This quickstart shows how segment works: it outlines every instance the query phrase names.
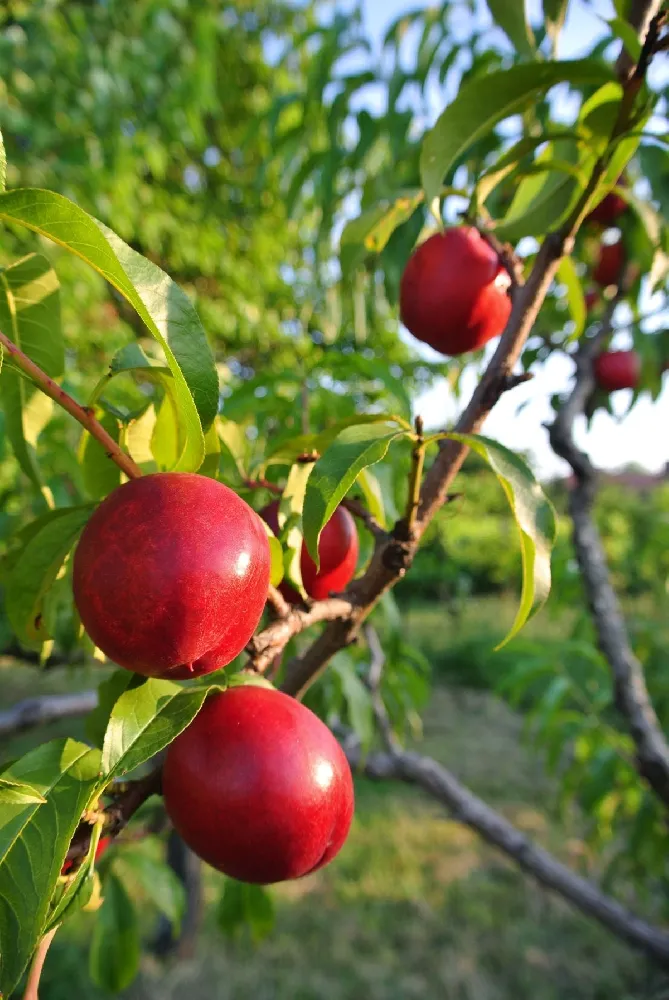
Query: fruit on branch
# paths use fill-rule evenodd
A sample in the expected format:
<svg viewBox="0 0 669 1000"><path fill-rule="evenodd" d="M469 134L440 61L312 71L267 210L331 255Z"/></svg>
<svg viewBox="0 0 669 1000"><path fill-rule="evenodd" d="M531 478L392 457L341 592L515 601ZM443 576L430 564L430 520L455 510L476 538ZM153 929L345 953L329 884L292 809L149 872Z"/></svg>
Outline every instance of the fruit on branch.
<svg viewBox="0 0 669 1000"><path fill-rule="evenodd" d="M412 335L445 355L457 355L479 349L503 331L511 311L511 301L507 293L512 281L496 253L474 227L453 227L430 237L415 250L405 267L400 286L400 318Z"/></svg>
<svg viewBox="0 0 669 1000"><path fill-rule="evenodd" d="M601 353L594 361L593 370L597 385L606 392L611 392L626 388L633 389L637 387L641 371L639 356L633 351L609 351Z"/></svg>
<svg viewBox="0 0 669 1000"><path fill-rule="evenodd" d="M625 262L625 252L622 239L612 244L600 244L598 259L592 275L595 282L602 287L607 287L611 285L618 285L621 279L623 266Z"/></svg>
<svg viewBox="0 0 669 1000"><path fill-rule="evenodd" d="M300 563L302 579L306 593L315 600L321 600L329 597L331 593L343 592L354 575L358 559L359 545L357 530L354 519L346 508L338 506L321 533L318 546L320 565L319 570L309 554L306 544L302 544ZM259 513L275 534L279 533L278 513L279 509L279 501L275 500ZM300 599L296 590L284 582L279 588L285 599L292 603L298 603Z"/></svg>
<svg viewBox="0 0 669 1000"><path fill-rule="evenodd" d="M257 514L228 487L210 478L190 473L160 473L127 482L104 499L85 527L74 555L73 582L75 602L84 626L94 643L114 662L139 674L177 679L197 676L224 666L243 650L261 618L269 584L270 556L266 532Z"/></svg>
<svg viewBox="0 0 669 1000"><path fill-rule="evenodd" d="M329 729L309 709L279 691L249 684L209 697L194 721L169 745L163 771L163 791L166 810L178 833L196 854L215 868L242 881L265 884L297 878L323 867L337 855L347 837L353 813L354 797L352 777L346 757Z"/></svg>

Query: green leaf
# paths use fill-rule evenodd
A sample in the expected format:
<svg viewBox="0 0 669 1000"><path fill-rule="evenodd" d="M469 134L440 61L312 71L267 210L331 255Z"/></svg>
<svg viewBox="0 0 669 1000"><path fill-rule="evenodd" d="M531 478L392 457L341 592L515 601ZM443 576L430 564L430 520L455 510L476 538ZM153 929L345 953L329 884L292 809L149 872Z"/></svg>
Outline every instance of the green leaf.
<svg viewBox="0 0 669 1000"><path fill-rule="evenodd" d="M93 505L88 504L76 507L64 508L50 512L40 519L35 532L31 534L18 555L14 553L14 561L6 579L5 603L7 615L18 639L29 646L40 645L50 637L42 620L42 608L45 595L56 579L66 558L84 525L93 512Z"/></svg>
<svg viewBox="0 0 669 1000"><path fill-rule="evenodd" d="M462 86L453 102L444 110L434 126L426 135L422 147L420 165L421 177L427 204L439 195L443 179L466 150L481 137L489 134L496 123L530 106L538 96L562 81L576 84L603 83L613 78L613 70L598 60L585 59L571 61L524 64L473 78Z"/></svg>
<svg viewBox="0 0 669 1000"><path fill-rule="evenodd" d="M269 465L276 464L292 465L300 455L315 452L321 455L330 445L342 430L353 425L364 425L372 423L395 422L409 430L412 426L401 417L389 414L357 414L335 422L322 432L306 435L299 435L287 441L280 442L275 449L268 452L261 466L263 472Z"/></svg>
<svg viewBox="0 0 669 1000"><path fill-rule="evenodd" d="M587 178L596 158L595 154L586 147L578 154L575 144L568 140L561 140L551 144L541 152L535 163L539 166L546 167L546 171L530 175L520 183L506 217L495 228L495 234L500 240L515 242L527 235L543 234L559 225L571 211L587 182ZM555 155L565 157L560 161L556 161ZM557 170L558 162L566 169ZM578 162L569 162L578 156Z"/></svg>
<svg viewBox="0 0 669 1000"><path fill-rule="evenodd" d="M1 775L0 780L0 811L4 805L18 805L40 803L46 802L46 799L32 786L20 781L14 781Z"/></svg>
<svg viewBox="0 0 669 1000"><path fill-rule="evenodd" d="M509 642L523 626L544 604L550 591L551 581L550 556L556 533L555 513L552 505L543 492L537 480L526 463L511 451L493 440L479 435L448 433L444 437L461 441L486 460L496 474L506 496L520 533L523 582L520 603L512 628L497 649Z"/></svg>
<svg viewBox="0 0 669 1000"><path fill-rule="evenodd" d="M539 146L556 139L578 138L578 132L565 129L559 131L554 128L537 136L526 136L521 139L510 148L482 174L478 181L476 190L478 202L483 204L498 185L511 172L518 167L519 162Z"/></svg>
<svg viewBox="0 0 669 1000"><path fill-rule="evenodd" d="M243 426L223 417L218 417L216 422L219 438L232 458L242 479L248 478L249 442Z"/></svg>
<svg viewBox="0 0 669 1000"><path fill-rule="evenodd" d="M271 932L275 923L275 913L272 897L263 886L240 882L231 878L226 878L223 894L217 912L218 927L229 937L235 937L247 927L254 941L259 942Z"/></svg>
<svg viewBox="0 0 669 1000"><path fill-rule="evenodd" d="M307 484L314 466L312 462L297 462L291 468L280 501L278 515L280 534L284 551L283 560L284 578L305 598L301 572L301 557L303 538L301 520Z"/></svg>
<svg viewBox="0 0 669 1000"><path fill-rule="evenodd" d="M159 471L169 471L174 469L178 463L179 457L179 431L178 412L175 399L168 393L166 393L159 408L151 439L151 451L158 467Z"/></svg>
<svg viewBox="0 0 669 1000"><path fill-rule="evenodd" d="M49 902L56 887L72 836L98 785L100 757L99 752L71 739L60 739L40 746L12 764L2 775L4 781L29 786L43 798L41 802L7 802L0 799L0 991L11 994L43 933L48 915Z"/></svg>
<svg viewBox="0 0 669 1000"><path fill-rule="evenodd" d="M566 17L569 0L543 0L544 23L546 28L547 33L551 39L553 44L553 55L555 56L558 38L564 24Z"/></svg>
<svg viewBox="0 0 669 1000"><path fill-rule="evenodd" d="M347 710L348 721L365 748L370 746L374 737L374 720L370 693L357 673L353 660L343 651L334 656L331 662L331 666L340 683Z"/></svg>
<svg viewBox="0 0 669 1000"><path fill-rule="evenodd" d="M347 222L340 239L340 257L343 275L348 275L363 261L368 253L380 253L386 245L396 228L408 220L423 199L423 191L412 189L400 194L392 201L387 199L378 205L363 212L356 218Z"/></svg>
<svg viewBox="0 0 669 1000"><path fill-rule="evenodd" d="M181 424L184 428L185 445L179 461L179 468L188 471L197 470L204 455L202 426L207 427L214 419L218 406L218 378L212 355L199 319L188 297L162 270L133 250L103 224L61 195L38 189L22 189L0 195L0 218L20 224L52 240L86 261L108 281L130 302L164 351L168 365L173 374Z"/></svg>
<svg viewBox="0 0 669 1000"><path fill-rule="evenodd" d="M569 339L570 341L578 339L584 331L586 319L586 307L581 283L571 256L564 256L559 265L557 274L558 280L566 286L570 316L575 328Z"/></svg>
<svg viewBox="0 0 669 1000"><path fill-rule="evenodd" d="M532 29L528 21L524 0L515 0L511 3L506 0L487 0L487 4L494 21L505 33L518 53L522 55L534 57L536 45Z"/></svg>
<svg viewBox="0 0 669 1000"><path fill-rule="evenodd" d="M79 457L85 489L88 495L96 499L102 499L120 485L121 479L121 469L110 459L102 445L86 431L83 431L79 449ZM120 424L116 417L106 412L98 411L96 415L99 422L117 444L120 436Z"/></svg>
<svg viewBox="0 0 669 1000"><path fill-rule="evenodd" d="M221 446L215 421L210 427L205 434L205 457L201 467L198 471L201 475L205 475L215 479L218 479L220 464Z"/></svg>
<svg viewBox="0 0 669 1000"><path fill-rule="evenodd" d="M89 955L89 972L94 983L101 988L113 992L118 992L126 988L134 979L139 969L140 953L140 936L136 910L121 881L111 871L103 883L103 903L96 916Z"/></svg>
<svg viewBox="0 0 669 1000"><path fill-rule="evenodd" d="M380 483L375 474L371 472L369 468L365 468L359 474L357 478L357 483L361 488L367 508L380 525L385 528L387 525L383 494Z"/></svg>
<svg viewBox="0 0 669 1000"><path fill-rule="evenodd" d="M124 669L117 669L108 678L99 684L97 693L98 697L98 705L86 716L85 725L85 732L87 737L95 746L102 748L105 734L113 707L120 696L135 678L132 672Z"/></svg>
<svg viewBox="0 0 669 1000"><path fill-rule="evenodd" d="M64 372L64 349L61 324L59 284L56 274L49 260L40 254L31 254L0 272L0 329L32 360L52 378L58 378ZM53 401L35 388L30 380L14 369L7 363L0 379L0 398L5 414L5 431L21 468L37 489L42 490L43 485L35 454L37 437L50 418L53 410ZM27 410L32 403L32 412Z"/></svg>
<svg viewBox="0 0 669 1000"><path fill-rule="evenodd" d="M307 485L303 513L304 538L311 556L318 566L318 541L322 530L336 508L358 477L362 470L382 460L385 456L392 441L408 435L408 431L394 427L385 422L366 425L355 425L341 431L327 450L316 463Z"/></svg>
<svg viewBox="0 0 669 1000"><path fill-rule="evenodd" d="M284 576L283 551L280 543L272 530L261 517L262 524L265 529L269 544L270 550L271 565L270 570L270 584L275 587L280 584Z"/></svg>
<svg viewBox="0 0 669 1000"><path fill-rule="evenodd" d="M7 166L6 153L2 134L0 131L0 191L4 191L6 187L6 172Z"/></svg>
<svg viewBox="0 0 669 1000"><path fill-rule="evenodd" d="M184 887L174 872L167 864L140 850L122 850L114 862L114 871L132 893L137 885L158 909L170 922L174 931L178 933L185 907L185 892Z"/></svg>
<svg viewBox="0 0 669 1000"><path fill-rule="evenodd" d="M115 703L111 713L104 739L102 753L102 768L107 777L117 776L132 770L151 758L169 744L195 717L201 706L207 693L206 689L186 689L171 681L149 678L144 682L123 692Z"/></svg>
<svg viewBox="0 0 669 1000"><path fill-rule="evenodd" d="M623 42L624 46L634 63L638 62L642 50L642 46L635 30L630 23L620 17L615 17L608 20L601 18L608 26L614 35L615 35Z"/></svg>

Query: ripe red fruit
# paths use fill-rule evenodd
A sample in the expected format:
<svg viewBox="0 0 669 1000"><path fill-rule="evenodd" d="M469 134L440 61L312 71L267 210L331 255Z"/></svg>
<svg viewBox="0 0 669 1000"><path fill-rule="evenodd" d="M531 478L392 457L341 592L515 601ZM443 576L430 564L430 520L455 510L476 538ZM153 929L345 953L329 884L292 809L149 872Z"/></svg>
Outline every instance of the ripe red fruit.
<svg viewBox="0 0 669 1000"><path fill-rule="evenodd" d="M341 849L350 828L354 802L352 775L345 754L329 730L309 709L281 692L257 686L242 686L208 698L197 717L168 747L163 773L163 790L166 810L177 831L196 854L212 866L241 881L265 884L301 877L329 863Z"/></svg>
<svg viewBox="0 0 669 1000"><path fill-rule="evenodd" d="M443 354L452 356L479 349L503 331L511 311L511 301L507 294L511 281L497 254L473 227L455 227L431 236L414 251L405 268L400 285L400 316L403 323L414 336Z"/></svg>
<svg viewBox="0 0 669 1000"><path fill-rule="evenodd" d="M354 576L359 550L358 535L354 519L346 508L339 506L325 526L320 537L318 547L320 566L318 570L304 543L301 550L300 562L303 584L307 594L315 600L325 599L332 593L339 593L343 591ZM279 501L275 500L259 513L275 534L279 532L278 515ZM284 597L293 604L299 602L299 596L293 588L284 583L279 587Z"/></svg>
<svg viewBox="0 0 669 1000"><path fill-rule="evenodd" d="M266 600L271 560L266 533L256 513L228 487L208 477L184 473L162 473L135 479L119 487L102 502L85 527L75 553L73 572L74 597L81 619L92 640L114 663L144 675L180 679L204 674L228 664L244 648L256 628Z"/></svg>
<svg viewBox="0 0 669 1000"><path fill-rule="evenodd" d="M595 282L602 287L607 287L611 285L617 285L620 281L623 265L625 261L624 243L620 240L612 244L601 244L599 250L599 257L592 276Z"/></svg>
<svg viewBox="0 0 669 1000"><path fill-rule="evenodd" d="M627 202L618 194L612 191L604 197L600 203L595 207L587 217L587 221L599 223L604 226L610 226L627 210Z"/></svg>
<svg viewBox="0 0 669 1000"><path fill-rule="evenodd" d="M635 351L610 351L600 354L594 361L594 371L595 379L599 387L607 392L628 388L633 389L637 386L640 375L640 360Z"/></svg>

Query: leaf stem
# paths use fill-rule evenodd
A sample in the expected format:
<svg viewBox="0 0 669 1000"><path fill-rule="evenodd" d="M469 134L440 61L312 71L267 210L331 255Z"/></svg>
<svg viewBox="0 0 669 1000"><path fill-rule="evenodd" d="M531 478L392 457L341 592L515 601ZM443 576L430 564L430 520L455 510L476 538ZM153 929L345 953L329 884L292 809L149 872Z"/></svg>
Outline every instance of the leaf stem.
<svg viewBox="0 0 669 1000"><path fill-rule="evenodd" d="M126 454L96 419L92 408L80 406L72 397L29 358L0 330L0 343L15 366L25 373L43 392L57 403L79 422L100 444L109 458L131 479L140 477L142 473L139 467L130 456Z"/></svg>
<svg viewBox="0 0 669 1000"><path fill-rule="evenodd" d="M55 925L41 940L35 951L24 993L23 1000L39 1000L38 992L40 979L44 963L48 950L55 935L60 925Z"/></svg>

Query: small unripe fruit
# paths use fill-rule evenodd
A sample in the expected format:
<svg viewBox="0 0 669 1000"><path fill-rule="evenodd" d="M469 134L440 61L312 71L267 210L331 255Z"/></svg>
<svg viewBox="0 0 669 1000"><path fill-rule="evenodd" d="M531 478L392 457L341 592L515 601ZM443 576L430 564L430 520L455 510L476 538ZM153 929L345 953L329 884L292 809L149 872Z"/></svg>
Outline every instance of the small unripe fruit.
<svg viewBox="0 0 669 1000"><path fill-rule="evenodd" d="M339 593L345 590L355 573L359 549L358 535L354 519L346 508L339 506L321 532L318 547L320 565L319 570L303 542L300 557L300 565L303 584L306 592L312 599L319 600L327 598L332 593ZM276 535L279 531L278 514L279 504L278 499L265 507L259 514ZM299 595L290 585L283 583L280 588L284 597L293 604L299 602Z"/></svg>
<svg viewBox="0 0 669 1000"><path fill-rule="evenodd" d="M119 487L101 503L84 529L74 556L73 577L74 598L83 624L91 639L113 662L141 674L176 679L197 676L224 666L241 652L253 634L263 611L269 583L270 557L266 532L257 514L231 490L211 478L187 473L162 473L135 479Z"/></svg>
<svg viewBox="0 0 669 1000"><path fill-rule="evenodd" d="M400 318L412 335L445 355L453 356L479 349L503 331L511 311L511 301L507 293L512 281L496 253L475 228L463 226L448 229L429 238L414 251L405 268L400 285Z"/></svg>
<svg viewBox="0 0 669 1000"><path fill-rule="evenodd" d="M599 257L592 276L595 282L602 287L607 287L611 285L618 285L621 279L623 266L625 262L625 253L623 244L620 240L612 244L601 244L599 250Z"/></svg>
<svg viewBox="0 0 669 1000"><path fill-rule="evenodd" d="M209 698L193 721L168 747L163 773L163 790L166 810L178 833L199 857L229 876L245 881L264 884L298 878L328 864L342 848L352 821L354 798L352 777L346 757L329 729L306 707L279 691L251 685L233 688Z"/></svg>
<svg viewBox="0 0 669 1000"><path fill-rule="evenodd" d="M610 351L601 353L594 361L593 369L597 385L606 392L611 392L626 388L633 389L638 385L640 374L640 360L635 351Z"/></svg>

